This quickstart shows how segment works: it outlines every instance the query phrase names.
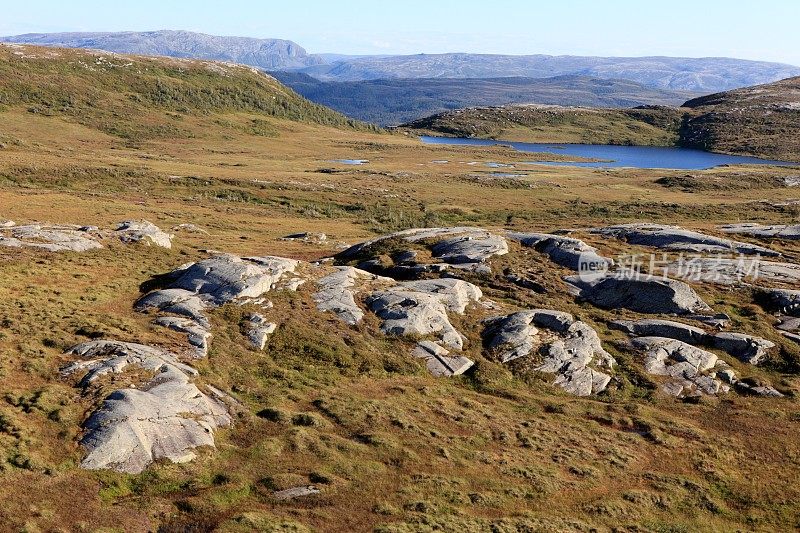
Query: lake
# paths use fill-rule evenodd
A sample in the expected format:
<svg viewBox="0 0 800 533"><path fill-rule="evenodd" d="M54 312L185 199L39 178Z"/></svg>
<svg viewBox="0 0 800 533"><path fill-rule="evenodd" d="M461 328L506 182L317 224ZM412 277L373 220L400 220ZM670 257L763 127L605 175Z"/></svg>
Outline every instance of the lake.
<svg viewBox="0 0 800 533"><path fill-rule="evenodd" d="M747 164L760 165L791 165L792 163L762 159L751 157L720 154L687 148L665 147L575 144L541 143L530 143L483 139L421 136L422 142L429 144L475 145L475 146L508 145L521 152L551 153L560 155L603 160L598 162L531 161L527 164L610 168L617 167L683 169L700 170L722 165Z"/></svg>

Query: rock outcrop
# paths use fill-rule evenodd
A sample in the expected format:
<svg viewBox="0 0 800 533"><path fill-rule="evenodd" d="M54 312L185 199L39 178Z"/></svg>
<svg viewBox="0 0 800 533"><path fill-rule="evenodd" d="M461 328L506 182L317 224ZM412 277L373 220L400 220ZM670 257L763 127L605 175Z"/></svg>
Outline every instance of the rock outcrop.
<svg viewBox="0 0 800 533"><path fill-rule="evenodd" d="M776 345L772 342L762 338L741 333L725 332L721 332L713 335L713 346L724 351L746 363L756 365L760 363L764 358Z"/></svg>
<svg viewBox="0 0 800 533"><path fill-rule="evenodd" d="M737 332L724 332L708 333L699 328L673 321L654 319L644 319L646 320L630 321L622 320L609 323L612 328L622 330L635 337L660 338L666 338L692 345L704 345L724 351L730 355L750 364L757 365L776 346L772 342L762 338Z"/></svg>
<svg viewBox="0 0 800 533"><path fill-rule="evenodd" d="M379 290L369 295L366 301L371 311L383 320L381 329L385 334L402 335L437 335L445 346L458 350L463 349L464 337L453 326L448 317L448 312L462 314L469 303L477 301L483 296L481 290L473 284L458 279L439 279L403 282L384 290Z"/></svg>
<svg viewBox="0 0 800 533"><path fill-rule="evenodd" d="M174 236L163 231L156 225L146 220L132 220L120 222L117 227L115 233L123 242L132 243L143 242L147 244L151 244L165 248L171 248L172 244L172 240Z"/></svg>
<svg viewBox="0 0 800 533"><path fill-rule="evenodd" d="M610 328L621 330L632 336L641 337L664 337L681 341L693 345L702 344L706 342L708 335L703 329L693 326L674 321L658 319L646 319L637 321L627 320L618 320L610 322Z"/></svg>
<svg viewBox="0 0 800 533"><path fill-rule="evenodd" d="M103 376L122 374L132 369L132 380L144 370L152 374L152 378L119 389L107 396L84 424L85 433L80 442L88 452L80 466L89 469L112 469L123 472L138 473L155 460L166 459L176 462L187 462L195 457L195 448L202 446L214 446L213 432L216 428L229 425L231 420L227 407L215 389L205 392L192 382L198 372L179 362L176 355L151 346L113 341L93 341L73 347L68 353L84 358L68 366L62 371L66 375L84 372L79 385L86 388Z"/></svg>
<svg viewBox="0 0 800 533"><path fill-rule="evenodd" d="M534 355L542 358L536 363L535 370L556 375L554 383L569 393L582 396L603 392L612 377L599 369L610 370L615 363L613 357L605 351L595 330L585 323L577 320L567 313L548 310L535 309L515 313L489 320L485 334L488 349L497 352L499 360L504 363L517 359ZM540 331L536 326L543 328L548 331Z"/></svg>
<svg viewBox="0 0 800 533"><path fill-rule="evenodd" d="M678 280L623 271L588 280L580 276L571 276L564 279L575 288L578 296L601 308L612 309L628 309L636 312L656 314L687 314L707 311L711 308L701 299L689 285Z"/></svg>
<svg viewBox="0 0 800 533"><path fill-rule="evenodd" d="M795 316L800 316L800 290L790 289L767 289L766 293L771 305L781 313L783 314Z"/></svg>
<svg viewBox="0 0 800 533"><path fill-rule="evenodd" d="M702 282L729 285L749 283L759 283L770 284L774 283L793 284L800 283L800 266L792 263L776 262L757 259L706 257L699 257L681 261L677 261L668 265L669 275L693 282Z"/></svg>
<svg viewBox="0 0 800 533"><path fill-rule="evenodd" d="M66 251L81 252L102 248L99 238L94 228L83 228L79 226L51 225L25 225L21 226L13 226L7 231L0 231L0 246L20 248L24 247L35 248L53 252L62 252Z"/></svg>
<svg viewBox="0 0 800 533"><path fill-rule="evenodd" d="M518 241L524 246L533 248L542 253L546 254L555 263L575 271L601 274L608 270L613 264L612 260L599 255L596 248L590 246L581 240L564 236L542 233L528 233L508 232L509 238Z"/></svg>
<svg viewBox="0 0 800 533"><path fill-rule="evenodd" d="M386 278L381 278L370 273L353 267L336 267L336 271L317 280L318 291L313 296L319 310L324 312L329 311L334 313L342 320L351 325L355 325L363 319L364 313L356 302L355 297L358 290L358 285L364 282L383 280L389 282L394 282Z"/></svg>
<svg viewBox="0 0 800 533"><path fill-rule="evenodd" d="M771 238L776 238L790 240L800 239L800 225L765 225L754 223L738 223L725 225L719 227L720 231L727 233L749 235L754 237Z"/></svg>
<svg viewBox="0 0 800 533"><path fill-rule="evenodd" d="M591 232L620 239L630 244L654 247L659 249L671 251L684 251L702 253L736 253L750 255L777 256L781 253L760 246L712 236L674 226L648 223L632 223L592 229Z"/></svg>
<svg viewBox="0 0 800 533"><path fill-rule="evenodd" d="M669 378L662 385L662 390L668 394L679 397L701 394L712 395L730 390L730 385L736 381L735 375L728 365L712 353L675 339L653 336L633 338L632 342L634 346L644 352L644 368L650 374Z"/></svg>
<svg viewBox="0 0 800 533"><path fill-rule="evenodd" d="M358 267L368 271L405 279L414 279L424 272L440 272L450 268L486 273L491 271L485 263L489 258L506 254L509 249L505 238L481 228L471 227L452 227L450 228L420 228L401 231L357 244L340 253L337 257L340 261L347 262L360 260ZM406 243L420 245L427 249L431 258L430 262L420 261L415 250L404 247ZM384 264L378 256L388 253L386 248L392 248L390 255L393 264Z"/></svg>
<svg viewBox="0 0 800 533"><path fill-rule="evenodd" d="M171 240L173 236L164 232L153 224L145 220L120 222L115 231L110 233L94 226L34 224L17 226L13 224L5 226L0 226L0 246L14 247L19 248L24 247L35 248L53 252L63 252L67 251L82 252L102 248L102 241L111 234L118 236L123 243L131 243L143 241L167 248L171 248Z"/></svg>

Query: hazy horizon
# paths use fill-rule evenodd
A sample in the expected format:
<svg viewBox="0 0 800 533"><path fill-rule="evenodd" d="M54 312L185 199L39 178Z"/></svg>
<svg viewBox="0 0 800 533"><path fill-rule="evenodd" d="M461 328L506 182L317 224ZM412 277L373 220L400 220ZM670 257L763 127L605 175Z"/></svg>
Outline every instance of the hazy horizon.
<svg viewBox="0 0 800 533"><path fill-rule="evenodd" d="M269 3L233 0L223 6L210 1L161 3L153 0L117 5L91 0L63 4L52 0L43 0L5 6L0 32L4 36L32 33L150 31L165 29L194 31L214 35L284 39L293 41L312 53L352 55L389 55L463 53L514 55L536 55L718 57L780 62L800 66L800 34L793 26L800 17L800 3L784 0L765 2L755 8L717 0L701 3L678 0L667 5L649 5L623 0L610 5L578 0L539 4L507 0L489 4L472 0L429 2L417 0L381 5L361 0L335 3L316 0L275 8Z"/></svg>

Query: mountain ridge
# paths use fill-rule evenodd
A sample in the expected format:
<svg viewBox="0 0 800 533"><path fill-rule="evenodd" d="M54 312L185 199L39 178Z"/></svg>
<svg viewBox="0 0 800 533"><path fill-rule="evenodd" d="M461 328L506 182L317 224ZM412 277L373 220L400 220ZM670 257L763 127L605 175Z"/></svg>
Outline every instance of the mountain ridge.
<svg viewBox="0 0 800 533"><path fill-rule="evenodd" d="M609 79L626 79L655 88L713 92L774 81L800 75L800 67L778 63L727 58L686 58L662 56L628 57L554 56L541 54L521 56L493 54L425 54L402 56L356 58L335 63L331 66L319 65L302 70L323 80L346 81L389 78L481 78L518 76L540 78L568 74L576 74Z"/></svg>
<svg viewBox="0 0 800 533"><path fill-rule="evenodd" d="M321 58L308 54L304 48L290 40L278 39L261 39L249 37L219 36L181 30L158 30L145 32L91 32L35 33L4 37L0 37L0 42L13 42L23 44L98 49L112 52L225 61L240 63L265 69L308 67L323 62Z"/></svg>

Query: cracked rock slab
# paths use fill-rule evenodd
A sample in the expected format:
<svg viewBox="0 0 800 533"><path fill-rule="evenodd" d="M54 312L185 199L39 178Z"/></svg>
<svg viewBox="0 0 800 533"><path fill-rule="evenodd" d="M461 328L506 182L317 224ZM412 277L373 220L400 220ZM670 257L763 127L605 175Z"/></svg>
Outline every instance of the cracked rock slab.
<svg viewBox="0 0 800 533"><path fill-rule="evenodd" d="M412 355L425 360L428 371L433 375L437 377L450 377L462 374L474 365L474 362L468 358L463 356L451 356L449 351L436 343L431 341L420 341L412 352Z"/></svg>
<svg viewBox="0 0 800 533"><path fill-rule="evenodd" d="M728 384L735 382L735 375L728 365L714 354L676 339L654 336L632 338L633 345L644 352L644 367L649 374L666 377L667 381L662 384L662 390L668 394L678 397L690 396L700 394L713 395L730 391Z"/></svg>
<svg viewBox="0 0 800 533"><path fill-rule="evenodd" d="M278 257L241 257L224 254L194 263L173 273L174 281L168 285L167 289L180 289L196 294L204 301L214 306L220 306L241 298L256 298L269 291L281 278L284 274L293 273L299 264L296 260Z"/></svg>
<svg viewBox="0 0 800 533"><path fill-rule="evenodd" d="M543 358L535 370L556 375L554 383L569 393L581 396L601 393L610 382L611 376L597 368L611 369L615 363L614 358L604 350L596 331L584 322L575 320L569 313L540 309L519 312L489 320L485 334L488 349L498 351L501 362L507 362L537 353ZM536 326L543 328L548 332L540 331Z"/></svg>

